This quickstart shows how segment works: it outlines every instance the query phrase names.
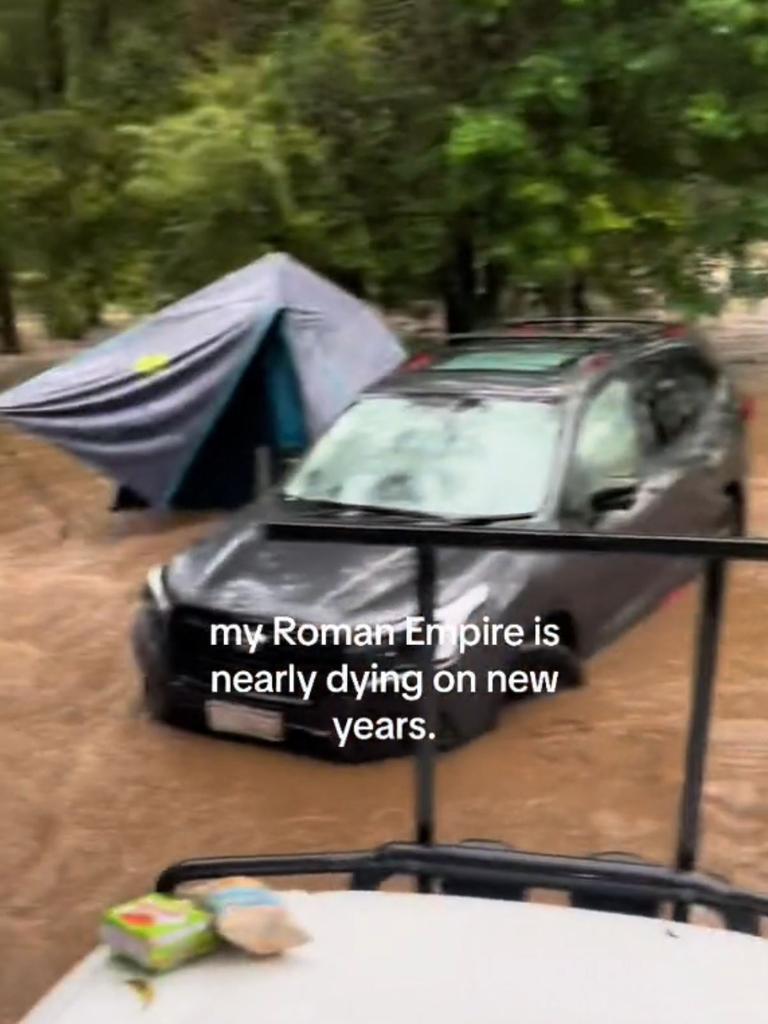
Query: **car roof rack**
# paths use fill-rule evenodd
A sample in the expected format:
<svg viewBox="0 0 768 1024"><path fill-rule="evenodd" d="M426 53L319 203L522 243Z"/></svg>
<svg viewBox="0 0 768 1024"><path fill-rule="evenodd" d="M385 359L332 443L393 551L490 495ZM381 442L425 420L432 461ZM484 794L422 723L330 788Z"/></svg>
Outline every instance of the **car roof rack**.
<svg viewBox="0 0 768 1024"><path fill-rule="evenodd" d="M607 348L629 347L632 342L653 340L654 335L650 333L639 338L637 334L624 334L596 332L580 332L512 333L494 332L448 335L445 339L449 346L440 356L469 349L482 349L489 346L506 345L521 347L543 347L549 343L579 346L585 351Z"/></svg>
<svg viewBox="0 0 768 1024"><path fill-rule="evenodd" d="M528 333L514 333L503 328L496 330L456 333L452 333L445 336L447 341L486 342L503 342L508 341L516 343L525 342L530 342L534 344L541 344L542 340L560 341L593 342L603 340L607 341L616 340L616 332L586 333L575 330L561 331L547 331L545 336L535 330Z"/></svg>
<svg viewBox="0 0 768 1024"><path fill-rule="evenodd" d="M523 318L506 321L498 328L448 334L445 339L450 342L473 343L491 342L538 343L545 341L588 341L598 344L611 344L653 340L682 332L685 326L675 322L649 318L589 318L566 317L562 318Z"/></svg>
<svg viewBox="0 0 768 1024"><path fill-rule="evenodd" d="M374 850L191 860L170 866L157 879L157 891L171 892L183 882L245 874L257 877L348 874L352 889L376 889L396 874L414 877L420 891L519 900L542 888L567 893L572 906L661 918L670 908L674 921L688 922L693 907L702 906L717 911L727 929L759 936L762 917L768 918L768 896L741 890L721 879L698 872L701 808L728 563L740 560L768 562L768 540L645 536L451 525L397 524L385 519L343 523L318 516L297 520L277 514L264 526L270 540L366 544L413 549L418 612L427 623L435 620L438 548L619 554L693 559L704 563L704 577L697 629L691 700L674 867L654 865L613 855L571 857L521 852L499 843L436 844L435 839L436 748L432 734L436 720L435 693L430 683L434 669L433 650L424 645L421 655L425 682L420 711L428 724L416 755L415 839L411 842L391 843Z"/></svg>
<svg viewBox="0 0 768 1024"><path fill-rule="evenodd" d="M528 328L536 331L541 328L556 327L560 325L583 336L605 335L605 340L631 341L636 340L651 340L657 337L664 338L683 336L689 330L688 325L679 320L656 317L539 317L513 319L504 321L504 326L512 330Z"/></svg>
<svg viewBox="0 0 768 1024"><path fill-rule="evenodd" d="M671 321L656 317L594 317L565 316L561 317L532 317L505 319L504 326L511 327L532 325L533 326L543 326L559 324L571 325L577 330L579 326L588 327L593 325L600 326L623 325L631 327L649 327L658 329L667 327L671 325Z"/></svg>

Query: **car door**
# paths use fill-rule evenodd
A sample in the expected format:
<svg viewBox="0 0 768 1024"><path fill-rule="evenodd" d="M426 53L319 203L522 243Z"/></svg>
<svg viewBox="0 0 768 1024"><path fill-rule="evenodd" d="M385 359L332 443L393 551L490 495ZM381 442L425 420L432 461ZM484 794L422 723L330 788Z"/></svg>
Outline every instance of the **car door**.
<svg viewBox="0 0 768 1024"><path fill-rule="evenodd" d="M677 347L641 362L637 378L636 398L640 417L645 420L645 476L660 498L659 517L660 531L674 535L706 535L720 533L728 519L729 503L725 488L727 483L725 467L731 454L732 432L728 427L718 392L718 374L694 349Z"/></svg>
<svg viewBox="0 0 768 1024"><path fill-rule="evenodd" d="M686 413L676 446L676 456L687 484L684 502L691 500L690 510L696 512L691 517L690 529L698 534L715 535L732 529L734 525L733 498L728 489L733 483L740 482L743 469L741 444L742 426L739 408L725 378L693 349L681 351L674 359L673 370L678 381L678 391L686 399Z"/></svg>
<svg viewBox="0 0 768 1024"><path fill-rule="evenodd" d="M633 387L628 378L621 376L608 381L588 399L578 422L564 484L561 520L572 527L599 532L641 534L663 533L666 522L664 496L647 467L644 432ZM563 575L569 607L575 609L586 654L610 641L647 609L657 588L660 560L649 556L633 555L579 555L567 560ZM592 505L595 496L623 485L628 489L624 506L599 510Z"/></svg>

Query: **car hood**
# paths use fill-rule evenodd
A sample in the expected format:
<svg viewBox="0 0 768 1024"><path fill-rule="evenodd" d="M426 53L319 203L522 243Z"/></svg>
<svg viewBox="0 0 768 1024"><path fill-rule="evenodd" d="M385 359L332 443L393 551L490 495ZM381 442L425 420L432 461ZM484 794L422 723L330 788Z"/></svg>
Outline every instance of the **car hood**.
<svg viewBox="0 0 768 1024"><path fill-rule="evenodd" d="M303 621L352 623L393 621L416 611L416 562L412 549L356 544L274 541L267 539L262 523L254 515L238 517L217 533L178 556L167 567L166 580L175 603L215 609L255 618L288 615ZM466 550L442 550L438 556L439 602L446 602L493 573L494 556Z"/></svg>
<svg viewBox="0 0 768 1024"><path fill-rule="evenodd" d="M311 942L283 958L255 961L233 953L219 953L155 979L144 996L128 983L138 972L112 962L102 948L91 954L21 1024L212 1024L252 1024L255 1019L277 1024L418 1024L429 1020L448 1024L511 1024L678 1024L682 1020L704 1024L763 1024L767 1010L768 944L763 939L661 920L551 906L461 897L378 892L285 893L292 914L313 938Z"/></svg>

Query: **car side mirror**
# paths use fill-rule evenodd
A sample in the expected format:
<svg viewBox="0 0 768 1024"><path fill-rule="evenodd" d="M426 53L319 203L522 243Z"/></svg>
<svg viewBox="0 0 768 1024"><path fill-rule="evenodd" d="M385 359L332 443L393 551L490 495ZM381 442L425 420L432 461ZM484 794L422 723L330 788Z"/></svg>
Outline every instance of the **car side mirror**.
<svg viewBox="0 0 768 1024"><path fill-rule="evenodd" d="M592 494L590 500L590 507L593 513L600 514L615 511L627 511L634 505L638 495L638 482L634 480L625 480L599 489Z"/></svg>

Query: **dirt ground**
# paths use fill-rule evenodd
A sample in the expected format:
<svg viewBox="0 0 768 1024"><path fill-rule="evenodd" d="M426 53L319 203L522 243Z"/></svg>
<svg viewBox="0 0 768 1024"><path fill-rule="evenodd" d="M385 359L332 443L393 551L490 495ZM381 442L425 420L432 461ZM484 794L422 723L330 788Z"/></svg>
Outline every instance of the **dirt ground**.
<svg viewBox="0 0 768 1024"><path fill-rule="evenodd" d="M0 1024L13 1024L61 974L93 945L100 912L111 903L147 891L164 865L187 856L362 846L412 834L409 761L350 767L317 762L269 749L186 734L151 723L141 712L127 637L136 594L147 569L185 546L211 523L192 521L148 527L140 520L106 514L110 488L66 457L0 428L0 819ZM692 587L596 661L588 689L509 709L496 732L443 759L439 779L439 830L441 838L495 837L522 848L571 853L620 849L667 860L673 847L696 592ZM765 696L765 618L768 607L768 568L754 565L735 570L706 797L705 866L751 886L768 888L768 703ZM768 387L758 385L751 532L768 534Z"/></svg>

